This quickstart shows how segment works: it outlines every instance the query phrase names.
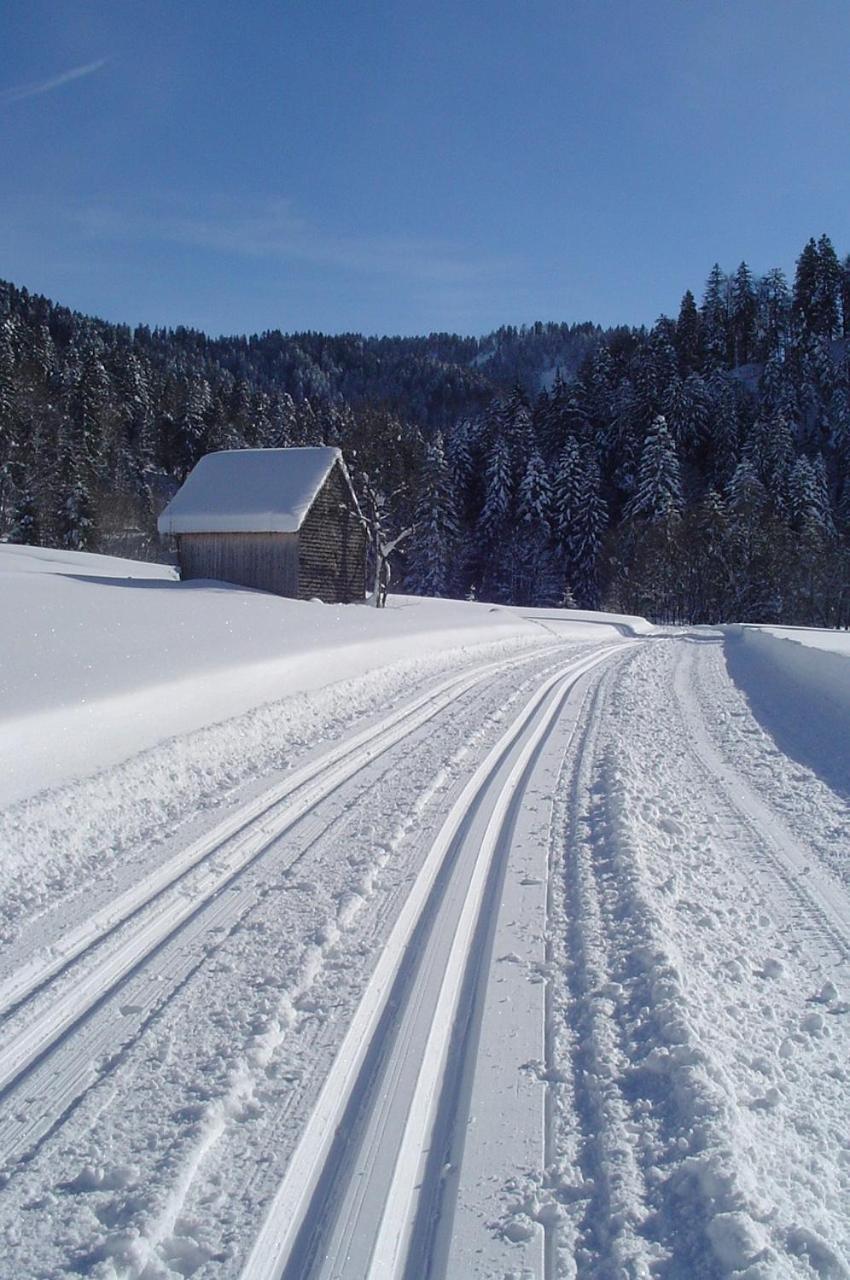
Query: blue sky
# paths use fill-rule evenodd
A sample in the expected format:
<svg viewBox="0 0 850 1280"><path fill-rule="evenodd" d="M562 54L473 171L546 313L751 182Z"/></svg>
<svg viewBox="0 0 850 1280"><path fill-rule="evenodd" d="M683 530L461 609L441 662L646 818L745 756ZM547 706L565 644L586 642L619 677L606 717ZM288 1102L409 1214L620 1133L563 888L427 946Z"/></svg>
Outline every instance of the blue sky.
<svg viewBox="0 0 850 1280"><path fill-rule="evenodd" d="M2 0L0 24L0 275L87 312L119 321L194 325L218 334L278 328L404 334L442 329L481 334L500 324L553 320L641 323L675 311L687 286L699 291L714 260L731 269L744 257L757 272L777 264L790 272L806 238L827 231L842 254L850 251L850 4L841 0L419 0L203 0Z"/></svg>

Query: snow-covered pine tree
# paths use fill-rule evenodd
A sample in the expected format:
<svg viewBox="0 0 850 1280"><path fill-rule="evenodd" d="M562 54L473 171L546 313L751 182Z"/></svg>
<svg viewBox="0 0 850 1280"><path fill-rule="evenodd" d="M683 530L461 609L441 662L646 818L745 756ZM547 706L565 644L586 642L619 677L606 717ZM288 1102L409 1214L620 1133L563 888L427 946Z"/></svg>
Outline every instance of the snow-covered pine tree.
<svg viewBox="0 0 850 1280"><path fill-rule="evenodd" d="M94 544L95 528L93 501L89 481L74 429L67 423L60 439L60 452L58 460L58 482L54 489L58 500L54 515L55 535L59 546L74 551L90 550Z"/></svg>
<svg viewBox="0 0 850 1280"><path fill-rule="evenodd" d="M6 317L0 323L0 530L5 526L9 509L16 492L15 474L19 445L19 427L17 416L14 373L17 353L17 326L12 317Z"/></svg>
<svg viewBox="0 0 850 1280"><path fill-rule="evenodd" d="M212 398L209 384L204 377L195 377L189 385L182 412L176 424L176 455L175 462L179 477L183 480L207 449L207 416L211 410Z"/></svg>
<svg viewBox="0 0 850 1280"><path fill-rule="evenodd" d="M753 464L748 458L743 458L734 469L727 487L726 496L730 509L738 515L750 514L757 519L767 508L769 501L768 493Z"/></svg>
<svg viewBox="0 0 850 1280"><path fill-rule="evenodd" d="M822 453L817 453L812 463L812 468L814 491L814 508L817 525L825 538L830 539L834 538L836 534L836 527L833 513L827 472L826 461Z"/></svg>
<svg viewBox="0 0 850 1280"><path fill-rule="evenodd" d="M580 461L576 499L575 516L568 540L571 569L567 584L579 608L598 609L600 605L599 576L599 562L607 521L607 507L601 493L601 481L598 463L591 449L587 446Z"/></svg>
<svg viewBox="0 0 850 1280"><path fill-rule="evenodd" d="M730 359L729 286L728 278L716 262L710 273L706 284L701 311L704 358L707 369L722 368L727 367Z"/></svg>
<svg viewBox="0 0 850 1280"><path fill-rule="evenodd" d="M25 489L19 495L15 505L10 533L10 541L17 544L38 546L41 542L41 530L38 504L33 493L29 489Z"/></svg>
<svg viewBox="0 0 850 1280"><path fill-rule="evenodd" d="M806 457L800 456L795 461L789 471L787 491L787 506L788 518L792 528L799 532L816 527L818 523L818 516L815 480L812 465Z"/></svg>
<svg viewBox="0 0 850 1280"><path fill-rule="evenodd" d="M668 386L662 401L665 419L670 435L682 453L690 455L695 453L705 436L709 417L709 408L705 385L699 374L691 373L686 379L674 378Z"/></svg>
<svg viewBox="0 0 850 1280"><path fill-rule="evenodd" d="M507 442L503 436L497 434L490 448L485 467L483 506L477 524L477 535L481 556L481 571L480 594L483 599L503 600L508 599L510 575L507 548L511 533L511 518L515 493L510 453Z"/></svg>
<svg viewBox="0 0 850 1280"><path fill-rule="evenodd" d="M791 302L787 281L783 271L777 267L768 271L760 280L756 288L757 310L756 356L763 361L776 354L784 354L788 338L788 328Z"/></svg>
<svg viewBox="0 0 850 1280"><path fill-rule="evenodd" d="M767 492L774 510L780 517L784 516L787 506L788 476L795 457L793 432L785 415L780 412L769 417L760 417L753 423L743 447L742 455L750 464Z"/></svg>
<svg viewBox="0 0 850 1280"><path fill-rule="evenodd" d="M94 479L102 476L108 453L110 421L110 382L97 344L91 341L83 351L70 400L71 429L78 453L77 463L81 469L81 478L87 490Z"/></svg>
<svg viewBox="0 0 850 1280"><path fill-rule="evenodd" d="M419 479L419 489L416 507L415 531L411 545L408 581L410 589L416 594L441 597L449 595L455 580L456 556L459 533L452 479L445 457L442 436L438 432L426 448L424 463Z"/></svg>
<svg viewBox="0 0 850 1280"><path fill-rule="evenodd" d="M513 484L511 460L507 443L503 437L497 437L493 443L486 463L484 503L479 521L479 532L484 541L491 546L496 546L508 527L514 489Z"/></svg>
<svg viewBox="0 0 850 1280"><path fill-rule="evenodd" d="M532 449L518 492L517 509L517 526L508 542L508 564L510 572L508 595L512 603L536 606L557 605L563 594L563 587L551 550L551 516L552 496L545 465L539 451Z"/></svg>
<svg viewBox="0 0 850 1280"><path fill-rule="evenodd" d="M657 415L646 438L641 458L636 489L624 512L627 519L642 519L654 524L662 524L675 518L682 510L682 494L679 461L663 415Z"/></svg>

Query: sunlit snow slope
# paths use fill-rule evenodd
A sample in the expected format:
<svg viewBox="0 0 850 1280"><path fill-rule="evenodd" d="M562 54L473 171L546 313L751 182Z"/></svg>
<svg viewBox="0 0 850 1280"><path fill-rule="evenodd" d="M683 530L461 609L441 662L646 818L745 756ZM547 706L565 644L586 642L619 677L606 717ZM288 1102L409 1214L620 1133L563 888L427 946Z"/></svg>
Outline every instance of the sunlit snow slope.
<svg viewBox="0 0 850 1280"><path fill-rule="evenodd" d="M749 629L656 632L640 619L395 598L386 611L286 601L213 583L180 585L167 567L0 546L3 598L0 690L0 1277L229 1280L460 1280L651 1277L661 1280L850 1277L850 820L843 646Z"/></svg>

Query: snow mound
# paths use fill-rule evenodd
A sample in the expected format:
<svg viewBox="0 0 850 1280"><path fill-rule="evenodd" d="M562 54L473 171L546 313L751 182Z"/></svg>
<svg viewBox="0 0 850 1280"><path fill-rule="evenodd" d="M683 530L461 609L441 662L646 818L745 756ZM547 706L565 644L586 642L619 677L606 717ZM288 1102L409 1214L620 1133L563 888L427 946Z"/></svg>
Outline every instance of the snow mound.
<svg viewBox="0 0 850 1280"><path fill-rule="evenodd" d="M847 731L850 724L850 637L844 633L807 629L743 626L726 627L726 657L729 673L747 696L753 712L784 753L809 766L835 789L850 793L850 744Z"/></svg>

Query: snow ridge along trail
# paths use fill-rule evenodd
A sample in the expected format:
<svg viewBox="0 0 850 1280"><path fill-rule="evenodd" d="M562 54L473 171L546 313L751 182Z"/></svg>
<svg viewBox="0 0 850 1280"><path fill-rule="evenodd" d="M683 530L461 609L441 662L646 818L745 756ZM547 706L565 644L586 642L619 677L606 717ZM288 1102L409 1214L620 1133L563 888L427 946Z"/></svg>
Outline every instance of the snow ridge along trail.
<svg viewBox="0 0 850 1280"><path fill-rule="evenodd" d="M528 654L490 664L444 681L380 721L348 739L300 769L275 788L246 805L143 882L103 908L81 926L0 984L0 1024L5 1032L0 1053L0 1102L35 1063L40 1061L156 951L294 825L358 771L448 709L458 697L500 673L528 664ZM30 1141L35 1137L31 1123L22 1124L0 1118L0 1148L7 1159L23 1140ZM58 976L68 979L58 992L45 991ZM54 1101L67 1101L59 1091Z"/></svg>
<svg viewBox="0 0 850 1280"><path fill-rule="evenodd" d="M408 1249L417 1225L417 1204L433 1211L442 1174L429 1147L432 1128L444 1090L452 1090L458 1063L447 1078L446 1065L461 1024L470 1012L462 1008L462 993L470 991L469 975L484 963L489 924L481 912L496 861L508 856L512 820L535 753L583 676L625 647L621 643L574 662L547 679L471 777L442 826L399 915L242 1273L244 1280L290 1280L329 1276L384 1278L430 1274L430 1255L409 1260Z"/></svg>

